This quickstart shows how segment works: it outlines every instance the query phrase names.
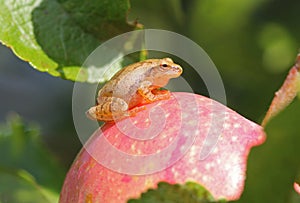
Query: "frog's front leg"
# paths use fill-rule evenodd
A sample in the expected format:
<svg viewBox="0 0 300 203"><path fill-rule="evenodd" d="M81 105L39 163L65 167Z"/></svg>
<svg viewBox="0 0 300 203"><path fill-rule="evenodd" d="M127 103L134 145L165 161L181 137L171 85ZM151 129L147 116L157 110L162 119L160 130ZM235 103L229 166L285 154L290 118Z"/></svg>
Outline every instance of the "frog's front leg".
<svg viewBox="0 0 300 203"><path fill-rule="evenodd" d="M155 101L169 99L170 97L170 92L167 90L159 90L157 86L153 86L149 81L145 81L145 82L141 84L140 89L139 87L138 92L143 98L146 102L146 103L150 103Z"/></svg>
<svg viewBox="0 0 300 203"><path fill-rule="evenodd" d="M105 97L98 99L98 105L90 108L86 113L89 118L101 121L110 121L119 120L125 117L131 116L132 113L128 111L128 104L123 99L115 97Z"/></svg>

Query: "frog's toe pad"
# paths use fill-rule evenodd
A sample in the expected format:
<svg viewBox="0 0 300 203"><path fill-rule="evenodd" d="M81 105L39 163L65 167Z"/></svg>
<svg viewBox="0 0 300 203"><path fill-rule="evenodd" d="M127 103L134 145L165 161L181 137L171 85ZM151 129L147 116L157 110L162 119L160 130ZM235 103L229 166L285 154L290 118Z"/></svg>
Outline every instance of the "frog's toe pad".
<svg viewBox="0 0 300 203"><path fill-rule="evenodd" d="M92 107L87 111L86 112L86 116L91 119L94 120L96 120L97 116L96 115L96 107L94 107L96 106Z"/></svg>

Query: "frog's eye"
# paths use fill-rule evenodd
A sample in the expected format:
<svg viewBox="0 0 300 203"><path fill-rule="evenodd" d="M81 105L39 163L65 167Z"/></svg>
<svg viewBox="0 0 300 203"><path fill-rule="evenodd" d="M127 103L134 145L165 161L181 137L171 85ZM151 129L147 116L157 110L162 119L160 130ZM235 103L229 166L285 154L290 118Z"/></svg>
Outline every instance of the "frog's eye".
<svg viewBox="0 0 300 203"><path fill-rule="evenodd" d="M164 68L168 68L170 66L168 64L164 63L160 65L160 66Z"/></svg>
<svg viewBox="0 0 300 203"><path fill-rule="evenodd" d="M164 72L169 70L169 66L170 67L167 63L162 63L161 65L160 63L160 68L159 69Z"/></svg>

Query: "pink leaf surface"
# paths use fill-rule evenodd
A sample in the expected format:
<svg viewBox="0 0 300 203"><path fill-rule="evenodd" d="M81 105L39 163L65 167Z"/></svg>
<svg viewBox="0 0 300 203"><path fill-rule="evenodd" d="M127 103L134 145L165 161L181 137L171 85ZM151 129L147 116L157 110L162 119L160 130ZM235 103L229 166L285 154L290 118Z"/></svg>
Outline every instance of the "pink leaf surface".
<svg viewBox="0 0 300 203"><path fill-rule="evenodd" d="M299 184L295 182L294 184L294 188L296 192L300 194L300 185Z"/></svg>
<svg viewBox="0 0 300 203"><path fill-rule="evenodd" d="M189 93L173 93L171 99L161 101L146 105L147 109L138 113L137 116L123 120L117 123L107 123L95 132L78 155L66 176L59 203L80 202L98 202L121 203L125 202L130 198L135 198L150 188L155 188L158 182L165 181L171 183L184 183L188 181L195 181L207 188L216 199L223 198L230 200L235 200L239 198L243 190L244 186L247 157L251 147L262 144L266 138L262 127L248 120L237 113L217 102L203 96Z"/></svg>

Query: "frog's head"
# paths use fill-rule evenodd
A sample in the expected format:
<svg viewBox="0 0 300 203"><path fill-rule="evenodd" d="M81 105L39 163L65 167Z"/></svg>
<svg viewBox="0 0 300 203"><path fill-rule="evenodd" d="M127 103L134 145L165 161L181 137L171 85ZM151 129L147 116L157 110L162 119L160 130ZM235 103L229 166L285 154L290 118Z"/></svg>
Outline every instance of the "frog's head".
<svg viewBox="0 0 300 203"><path fill-rule="evenodd" d="M152 77L154 81L153 82L154 84L162 87L168 83L169 79L178 77L182 74L183 70L181 66L173 62L172 59L168 58L164 58L162 59L158 59L155 64L151 71L151 77Z"/></svg>

